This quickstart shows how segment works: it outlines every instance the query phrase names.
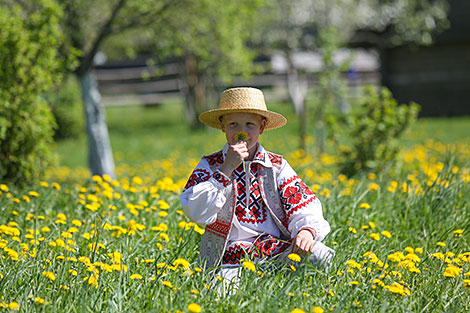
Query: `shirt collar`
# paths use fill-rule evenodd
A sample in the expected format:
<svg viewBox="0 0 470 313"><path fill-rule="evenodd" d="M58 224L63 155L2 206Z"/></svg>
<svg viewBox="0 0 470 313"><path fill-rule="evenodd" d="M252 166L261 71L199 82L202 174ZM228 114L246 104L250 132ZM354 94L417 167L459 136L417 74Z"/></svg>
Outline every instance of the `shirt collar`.
<svg viewBox="0 0 470 313"><path fill-rule="evenodd" d="M273 167L272 163L269 157L267 152L262 145L258 142L258 148L254 158L252 162L254 163L258 163L265 167ZM228 148L228 143L226 143L222 150L224 161Z"/></svg>

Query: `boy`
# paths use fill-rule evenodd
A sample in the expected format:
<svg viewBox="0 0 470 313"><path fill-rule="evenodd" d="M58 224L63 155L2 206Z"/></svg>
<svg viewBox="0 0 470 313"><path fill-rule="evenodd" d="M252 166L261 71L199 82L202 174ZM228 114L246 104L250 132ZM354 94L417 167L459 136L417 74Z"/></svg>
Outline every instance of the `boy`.
<svg viewBox="0 0 470 313"><path fill-rule="evenodd" d="M199 261L205 264L205 268L238 266L247 253L258 259L283 256L291 252L305 255L312 253L310 260L326 267L334 256L334 251L323 245L321 241L330 230L329 224L323 217L320 201L298 176L282 156L266 151L258 142L258 138L264 131L281 127L288 121L280 114L267 110L263 94L260 90L253 88L233 88L225 91L221 96L219 109L204 112L199 117L200 121L208 126L223 130L226 136L227 143L221 151L202 158L190 177L180 197L185 214L194 222L207 226L201 241Z"/></svg>

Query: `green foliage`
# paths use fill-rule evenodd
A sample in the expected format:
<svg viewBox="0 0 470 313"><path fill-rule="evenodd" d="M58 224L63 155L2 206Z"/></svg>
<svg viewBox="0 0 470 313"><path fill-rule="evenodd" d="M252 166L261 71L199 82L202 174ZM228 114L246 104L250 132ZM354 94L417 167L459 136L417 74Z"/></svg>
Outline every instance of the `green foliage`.
<svg viewBox="0 0 470 313"><path fill-rule="evenodd" d="M63 63L57 57L57 52L60 46L62 38L58 22L61 12L58 6L51 1L38 1L33 11L26 12L18 7L2 6L0 12L0 154L0 179L13 181L19 183L29 182L41 176L47 166L52 161L48 146L52 143L54 120L42 95L60 76L58 72L62 69Z"/></svg>
<svg viewBox="0 0 470 313"><path fill-rule="evenodd" d="M84 131L84 119L83 106L81 100L80 88L74 76L69 76L66 80L48 93L47 101L57 124L54 135L54 140L59 140L67 138L76 138Z"/></svg>
<svg viewBox="0 0 470 313"><path fill-rule="evenodd" d="M351 176L362 170L372 171L374 172L382 170L389 162L394 161L400 147L398 139L416 120L419 109L419 105L413 102L408 105L398 105L396 101L389 90L384 87L378 90L372 87L367 87L359 109L341 119L343 123L336 123L331 117L328 123L336 137L336 143L339 135L343 135L348 144L339 148L339 163L340 171L346 175Z"/></svg>

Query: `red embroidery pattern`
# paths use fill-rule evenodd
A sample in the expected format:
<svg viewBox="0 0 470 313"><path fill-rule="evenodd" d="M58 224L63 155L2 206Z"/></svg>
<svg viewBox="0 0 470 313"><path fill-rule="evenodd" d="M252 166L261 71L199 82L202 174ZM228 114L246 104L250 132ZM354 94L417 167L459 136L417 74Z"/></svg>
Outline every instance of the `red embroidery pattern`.
<svg viewBox="0 0 470 313"><path fill-rule="evenodd" d="M287 249L291 244L291 240L287 241L282 241L276 238L271 235L263 235L253 242L252 246L247 246L243 244L234 244L227 248L224 254L222 259L224 264L240 264L241 259L245 258L247 254L251 256L251 258L259 259L265 257L272 257L281 253Z"/></svg>
<svg viewBox="0 0 470 313"><path fill-rule="evenodd" d="M230 224L224 223L224 222L220 220L215 220L217 221L213 223L206 226L205 230L211 232L215 233L218 235L222 234L223 235L227 235L230 229Z"/></svg>
<svg viewBox="0 0 470 313"><path fill-rule="evenodd" d="M235 207L235 213L237 218L240 222L256 224L265 222L267 218L267 210L264 203L260 189L259 182L255 179L256 173L250 173L251 184L250 189L250 196L248 205L248 209L246 206L246 199L247 195L246 188L246 183L245 179L246 175L240 168L233 172L236 177L237 185L237 199Z"/></svg>
<svg viewBox="0 0 470 313"><path fill-rule="evenodd" d="M228 179L218 171L217 171L213 173L213 175L214 179L223 184L224 187L227 187L230 182L230 180Z"/></svg>
<svg viewBox="0 0 470 313"><path fill-rule="evenodd" d="M203 169L195 169L192 174L188 180L187 184L185 185L184 190L185 190L201 182L207 181L210 177L211 176L209 172Z"/></svg>
<svg viewBox="0 0 470 313"><path fill-rule="evenodd" d="M253 162L258 161L263 162L264 164L265 160L265 153L261 152L258 152L254 159L253 158Z"/></svg>
<svg viewBox="0 0 470 313"><path fill-rule="evenodd" d="M314 194L305 184L298 176L293 176L280 185L279 189L281 197L281 201L285 208L286 216L289 217L295 212L315 200L316 196Z"/></svg>
<svg viewBox="0 0 470 313"><path fill-rule="evenodd" d="M223 152L221 151L214 153L208 156L203 157L208 161L209 165L213 166L215 165L219 165L223 163L224 162L223 157Z"/></svg>
<svg viewBox="0 0 470 313"><path fill-rule="evenodd" d="M282 159L283 159L281 155L278 155L270 152L266 152L268 153L269 160L270 159L272 164L278 169L280 169L282 164Z"/></svg>

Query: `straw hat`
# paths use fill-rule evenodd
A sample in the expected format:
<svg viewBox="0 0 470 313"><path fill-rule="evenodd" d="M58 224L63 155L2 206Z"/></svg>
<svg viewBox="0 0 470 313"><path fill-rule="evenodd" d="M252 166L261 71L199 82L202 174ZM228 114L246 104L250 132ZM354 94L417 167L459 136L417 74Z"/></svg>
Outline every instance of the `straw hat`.
<svg viewBox="0 0 470 313"><path fill-rule="evenodd" d="M224 91L221 96L219 105L219 109L211 110L201 113L199 117L199 120L206 125L214 128L221 129L220 122L220 117L225 114L232 113L252 113L260 115L266 118L267 122L265 130L275 129L281 127L286 124L287 120L283 115L267 110L267 109L263 94L261 90L254 88L245 87L241 88L232 88Z"/></svg>

